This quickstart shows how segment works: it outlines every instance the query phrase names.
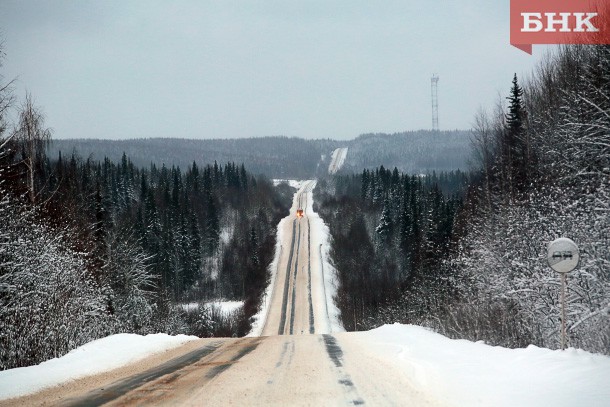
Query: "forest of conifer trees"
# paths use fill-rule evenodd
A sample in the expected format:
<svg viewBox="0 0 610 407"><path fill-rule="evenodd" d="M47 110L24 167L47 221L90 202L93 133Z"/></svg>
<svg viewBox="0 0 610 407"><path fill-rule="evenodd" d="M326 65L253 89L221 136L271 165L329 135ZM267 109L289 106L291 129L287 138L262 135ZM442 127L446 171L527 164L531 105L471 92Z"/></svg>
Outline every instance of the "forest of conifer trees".
<svg viewBox="0 0 610 407"><path fill-rule="evenodd" d="M349 330L365 330L379 325L382 321L391 322L387 310L399 304L409 308L412 312L425 313L425 304L429 296L424 292L416 292L431 280L436 281L440 278L438 270L442 259L448 255L456 213L461 205L461 193L468 181L468 176L460 171L422 176L413 176L381 167L374 170L365 170L359 176L341 176L319 184L316 197L321 215L329 225L332 236L332 257L339 276L339 283L337 299L345 328ZM418 308L410 307L416 303ZM409 296L404 298L407 291Z"/></svg>

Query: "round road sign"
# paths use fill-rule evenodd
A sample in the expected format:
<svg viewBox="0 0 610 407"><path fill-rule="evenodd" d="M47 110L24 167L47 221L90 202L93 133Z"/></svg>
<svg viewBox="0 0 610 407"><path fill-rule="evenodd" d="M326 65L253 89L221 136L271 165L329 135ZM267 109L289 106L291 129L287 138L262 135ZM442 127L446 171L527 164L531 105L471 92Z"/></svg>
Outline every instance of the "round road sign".
<svg viewBox="0 0 610 407"><path fill-rule="evenodd" d="M567 273L573 270L578 266L579 260L579 249L575 242L567 238L559 238L549 244L547 252L547 260L550 267L554 270L560 273Z"/></svg>

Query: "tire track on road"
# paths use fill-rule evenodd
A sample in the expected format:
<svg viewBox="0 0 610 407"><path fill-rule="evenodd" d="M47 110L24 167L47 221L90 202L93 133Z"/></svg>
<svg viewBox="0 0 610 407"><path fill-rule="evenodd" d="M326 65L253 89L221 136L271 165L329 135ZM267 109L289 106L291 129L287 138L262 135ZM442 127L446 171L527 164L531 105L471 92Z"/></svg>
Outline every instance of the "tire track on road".
<svg viewBox="0 0 610 407"><path fill-rule="evenodd" d="M285 341L278 361L276 362L275 367L271 376L267 381L267 385L271 385L273 384L284 375L286 370L290 368L295 352L295 343L293 339Z"/></svg>
<svg viewBox="0 0 610 407"><path fill-rule="evenodd" d="M343 352L333 335L325 334L322 336L328 356L333 363L338 372L339 376L338 384L342 385L349 404L356 405L364 405L365 401L360 397L356 388L349 374L346 373L343 367Z"/></svg>
<svg viewBox="0 0 610 407"><path fill-rule="evenodd" d="M290 325L289 332L292 336L294 329L295 308L296 302L296 282L298 271L298 264L300 248L301 236L301 225L299 221L298 234L298 238L296 256L293 276L292 291L292 296L290 321Z"/></svg>
<svg viewBox="0 0 610 407"><path fill-rule="evenodd" d="M293 222L293 226L291 246L286 273L284 289L283 297L282 302L282 308L279 327L278 331L278 335L283 335L285 327L286 319L287 304L288 300L288 294L290 282L291 268L294 251L295 238L296 226L296 218Z"/></svg>
<svg viewBox="0 0 610 407"><path fill-rule="evenodd" d="M184 368L197 362L203 358L209 355L221 347L222 343L220 341L196 350L180 357L169 361L156 368L145 371L126 380L117 383L105 388L95 390L82 398L71 400L66 400L64 406L98 406L107 403L125 395L131 391L140 387L152 381L160 378L166 375L173 374L167 380L171 382L180 376L176 372Z"/></svg>
<svg viewBox="0 0 610 407"><path fill-rule="evenodd" d="M237 352L238 353L226 362L221 364L214 367L206 374L206 378L211 379L219 375L223 372L230 368L234 363L243 357L255 350L261 342L262 338L257 338L253 343L245 346Z"/></svg>
<svg viewBox="0 0 610 407"><path fill-rule="evenodd" d="M114 397L110 402L114 406L150 405L163 405L174 404L179 405L195 391L212 383L222 374L231 368L241 359L255 350L265 338L245 338L228 342L226 346L221 346L214 352L193 363L189 364L174 372L148 381L126 393ZM78 403L78 405L100 405L96 404Z"/></svg>
<svg viewBox="0 0 610 407"><path fill-rule="evenodd" d="M315 333L314 316L313 304L312 300L311 277L311 232L310 221L311 220L307 219L308 229L308 291L309 313L309 323L310 327L309 331L310 335Z"/></svg>

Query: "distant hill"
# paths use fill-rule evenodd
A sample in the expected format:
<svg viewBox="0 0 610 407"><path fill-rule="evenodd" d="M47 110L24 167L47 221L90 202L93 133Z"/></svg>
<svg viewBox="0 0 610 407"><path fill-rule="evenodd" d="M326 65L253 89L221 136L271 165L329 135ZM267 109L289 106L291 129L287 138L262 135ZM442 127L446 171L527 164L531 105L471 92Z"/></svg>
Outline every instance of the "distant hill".
<svg viewBox="0 0 610 407"><path fill-rule="evenodd" d="M186 167L194 161L201 165L205 164L233 162L245 165L250 173L263 174L271 178L296 179L306 179L321 175L326 172L332 151L339 147L349 147L347 158L342 172L359 172L364 168L371 168L383 165L388 168L397 167L404 172L418 172L465 169L470 150L468 132L463 131L441 132L418 131L393 134L367 134L350 141L341 141L325 139L317 140L282 137L200 140L166 138L119 140L74 139L68 140L54 140L48 151L49 157L56 158L60 150L64 156L75 153L81 157L102 160L106 157L118 162L124 151L137 166L161 165Z"/></svg>
<svg viewBox="0 0 610 407"><path fill-rule="evenodd" d="M409 132L390 134L368 134L362 135L349 143L349 150L344 168L359 172L364 168L374 168L382 165L388 168L396 168L408 173L425 173L431 171L449 171L457 169L466 170L468 166L467 162L471 151L469 131L444 131L436 132L420 130Z"/></svg>
<svg viewBox="0 0 610 407"><path fill-rule="evenodd" d="M94 140L90 139L54 140L49 151L51 157L55 157L60 150L65 155L74 151L83 158L91 156L95 159L101 160L107 157L118 162L124 151L137 166L149 166L151 162L160 165L186 167L194 161L200 164L206 164L234 162L238 164L243 163L252 174L263 174L275 178L296 178L303 179L313 177L322 153L319 145L302 139L283 137L265 137L261 138L202 140L165 138L120 140Z"/></svg>

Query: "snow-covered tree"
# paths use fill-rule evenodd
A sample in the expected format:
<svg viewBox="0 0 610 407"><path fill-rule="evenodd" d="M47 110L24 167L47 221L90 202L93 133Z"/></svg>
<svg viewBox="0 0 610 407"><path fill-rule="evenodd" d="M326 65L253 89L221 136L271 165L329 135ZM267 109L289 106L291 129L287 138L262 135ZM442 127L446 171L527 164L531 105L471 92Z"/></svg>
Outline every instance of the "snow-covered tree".
<svg viewBox="0 0 610 407"><path fill-rule="evenodd" d="M109 331L110 319L101 290L88 275L85 256L71 248L68 230L53 230L37 221L35 212L18 208L19 204L11 200L5 192L0 192L0 369L36 364L51 357L57 357L82 344L98 337Z"/></svg>
<svg viewBox="0 0 610 407"><path fill-rule="evenodd" d="M560 306L559 301L559 277L546 264L546 245L557 237L570 237L580 245L582 259L580 267L568 275L568 331L570 345L594 351L607 353L610 348L610 320L607 315L610 292L609 278L610 272L608 228L608 189L610 185L610 77L609 47L565 46L545 61L524 89L523 99L528 108L526 133L528 137L522 150L527 158L527 184L517 183L517 191L502 187L503 174L510 170L502 152L491 168L483 167L485 184L471 197L465 230L460 242L458 255L447 263L458 279L462 299L446 310L441 322L430 320L431 324L452 335L480 339L508 346L523 346L529 343L552 347L559 347ZM515 101L521 93L514 83L510 109L506 121L509 128L523 125L514 119ZM492 118L491 126L479 119L478 146L482 148L486 129L495 128L505 120ZM498 138L507 137L500 132L491 132Z"/></svg>
<svg viewBox="0 0 610 407"><path fill-rule="evenodd" d="M393 231L393 225L391 216L390 211L390 205L387 199L384 202L382 213L378 224L375 230L378 246L384 246L388 241Z"/></svg>
<svg viewBox="0 0 610 407"><path fill-rule="evenodd" d="M35 106L31 94L28 93L19 113L19 120L13 140L20 151L22 160L27 170L27 185L30 202L35 203L38 194L36 182L37 178L35 174L38 170L44 160L46 153L46 148L50 140L51 134L51 130L45 127L44 121L44 117L39 108Z"/></svg>
<svg viewBox="0 0 610 407"><path fill-rule="evenodd" d="M148 265L149 258L143 251L132 233L126 232L114 231L108 238L107 253L104 260L102 285L106 297L107 305L116 320L116 330L120 332L130 332L142 334L152 333L154 315L156 280L150 272Z"/></svg>

